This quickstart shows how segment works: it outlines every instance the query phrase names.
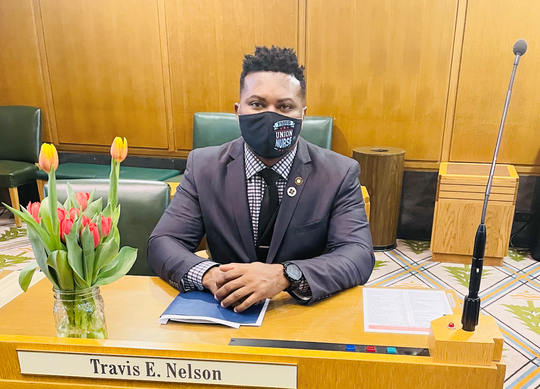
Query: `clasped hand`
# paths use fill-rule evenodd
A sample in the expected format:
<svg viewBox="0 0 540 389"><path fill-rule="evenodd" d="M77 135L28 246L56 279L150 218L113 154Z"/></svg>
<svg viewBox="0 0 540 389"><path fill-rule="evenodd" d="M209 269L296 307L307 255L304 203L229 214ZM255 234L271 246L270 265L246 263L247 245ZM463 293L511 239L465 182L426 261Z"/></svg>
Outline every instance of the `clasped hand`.
<svg viewBox="0 0 540 389"><path fill-rule="evenodd" d="M226 307L233 306L235 312L241 312L253 305L268 298L272 298L285 289L290 285L289 281L283 276L283 266L279 264L268 264L257 262L247 264L243 263L233 263L211 268L203 277L203 286L211 291L216 299L221 301L221 306Z"/></svg>

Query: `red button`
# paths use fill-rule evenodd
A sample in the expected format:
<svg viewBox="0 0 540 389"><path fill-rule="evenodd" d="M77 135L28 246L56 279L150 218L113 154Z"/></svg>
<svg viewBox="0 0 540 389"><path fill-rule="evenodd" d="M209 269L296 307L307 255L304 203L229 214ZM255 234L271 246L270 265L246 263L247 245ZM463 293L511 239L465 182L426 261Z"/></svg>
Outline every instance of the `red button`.
<svg viewBox="0 0 540 389"><path fill-rule="evenodd" d="M448 324L448 328L453 329L455 326L453 322L451 322Z"/></svg>
<svg viewBox="0 0 540 389"><path fill-rule="evenodd" d="M376 347L374 346L367 346L366 348L366 352L374 352L372 353L376 352Z"/></svg>

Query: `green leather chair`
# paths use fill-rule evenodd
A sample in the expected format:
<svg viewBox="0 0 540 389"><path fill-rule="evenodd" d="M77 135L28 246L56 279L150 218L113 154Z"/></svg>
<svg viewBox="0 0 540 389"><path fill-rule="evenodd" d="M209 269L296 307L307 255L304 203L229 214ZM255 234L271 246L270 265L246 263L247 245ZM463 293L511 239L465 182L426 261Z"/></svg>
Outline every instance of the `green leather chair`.
<svg viewBox="0 0 540 389"><path fill-rule="evenodd" d="M119 180L118 199L121 209L121 214L118 226L121 238L121 246L130 246L138 249L137 260L128 274L135 275L155 275L147 263L147 242L151 233L169 204L170 194L170 187L164 182L136 180ZM69 181L75 192L86 192L90 193L95 189L95 199L102 197L105 206L107 201L109 189L109 180L101 179L94 180L73 180ZM63 203L67 199L66 189L68 180L57 180L58 200ZM45 185L45 193L48 193L48 185Z"/></svg>
<svg viewBox="0 0 540 389"><path fill-rule="evenodd" d="M38 161L41 143L41 111L39 108L27 106L2 106L0 109L0 187L5 187L9 188L10 197L11 203L14 208L19 209L19 202L18 187L36 180L36 172L40 169L35 165ZM21 227L22 223L18 217L14 217L17 227Z"/></svg>
<svg viewBox="0 0 540 389"><path fill-rule="evenodd" d="M229 113L194 113L193 138L193 149L220 145L233 140L241 136L239 125L235 114ZM326 149L331 149L332 141L333 119L330 117L323 117L307 116L304 121L302 130L300 135L308 141Z"/></svg>

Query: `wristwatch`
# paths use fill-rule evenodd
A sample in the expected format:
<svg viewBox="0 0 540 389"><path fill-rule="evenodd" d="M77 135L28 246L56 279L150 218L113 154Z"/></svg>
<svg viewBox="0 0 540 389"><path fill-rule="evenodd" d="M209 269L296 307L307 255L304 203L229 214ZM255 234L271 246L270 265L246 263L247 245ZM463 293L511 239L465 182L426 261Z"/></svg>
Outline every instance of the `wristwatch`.
<svg viewBox="0 0 540 389"><path fill-rule="evenodd" d="M293 263L289 262L283 262L282 264L284 268L284 275L287 280L291 283L290 287L285 290L294 290L298 288L300 284L303 274L299 267Z"/></svg>

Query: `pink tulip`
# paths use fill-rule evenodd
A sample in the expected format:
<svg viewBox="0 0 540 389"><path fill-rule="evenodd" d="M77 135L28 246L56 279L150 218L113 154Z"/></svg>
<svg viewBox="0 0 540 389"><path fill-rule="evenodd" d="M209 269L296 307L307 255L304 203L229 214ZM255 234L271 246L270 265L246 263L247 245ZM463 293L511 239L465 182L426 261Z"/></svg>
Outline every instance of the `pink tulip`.
<svg viewBox="0 0 540 389"><path fill-rule="evenodd" d="M65 243L65 237L67 234L68 236L71 231L73 224L73 220L69 219L61 219L59 225L61 241Z"/></svg>
<svg viewBox="0 0 540 389"><path fill-rule="evenodd" d="M82 218L82 226L83 228L87 225L91 223L91 219L88 217L83 215Z"/></svg>
<svg viewBox="0 0 540 389"><path fill-rule="evenodd" d="M76 199L83 211L87 208L90 195L91 194L83 192L79 192L75 194Z"/></svg>
<svg viewBox="0 0 540 389"><path fill-rule="evenodd" d="M95 249L99 245L100 239L99 231L98 227L96 223L91 223L91 222L87 224L88 228L92 235L94 242L94 247ZM85 229L84 219L85 217L83 215L83 227L81 231L81 238L83 233Z"/></svg>
<svg viewBox="0 0 540 389"><path fill-rule="evenodd" d="M104 217L102 214L101 216L101 236L104 237L108 236L111 230L112 225L112 221L111 217Z"/></svg>
<svg viewBox="0 0 540 389"><path fill-rule="evenodd" d="M79 216L81 212L80 209L76 208L70 208L69 211L69 218L74 221L77 216L78 214Z"/></svg>
<svg viewBox="0 0 540 389"><path fill-rule="evenodd" d="M61 208L57 208L57 213L59 221L61 221L67 218L68 216L68 215L67 211Z"/></svg>
<svg viewBox="0 0 540 389"><path fill-rule="evenodd" d="M27 211L31 214L35 221L39 224L41 219L39 216L39 212L41 204L40 202L33 202L35 203L29 202L28 206L27 207Z"/></svg>
<svg viewBox="0 0 540 389"><path fill-rule="evenodd" d="M100 238L99 231L98 227L96 223L90 223L88 226L89 229L93 236L94 242L94 248L97 248L98 244L99 246Z"/></svg>

